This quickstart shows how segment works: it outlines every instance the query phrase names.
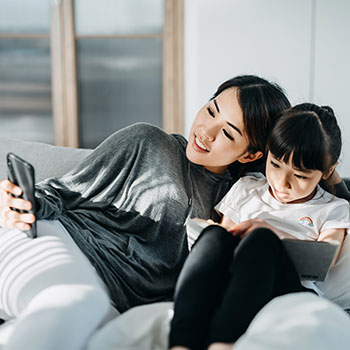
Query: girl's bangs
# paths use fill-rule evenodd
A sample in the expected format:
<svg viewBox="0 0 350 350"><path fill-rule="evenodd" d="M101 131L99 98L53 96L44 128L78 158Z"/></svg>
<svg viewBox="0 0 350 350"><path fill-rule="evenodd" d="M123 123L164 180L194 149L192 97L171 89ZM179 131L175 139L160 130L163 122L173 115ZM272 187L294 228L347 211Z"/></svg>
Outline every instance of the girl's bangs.
<svg viewBox="0 0 350 350"><path fill-rule="evenodd" d="M288 163L291 157L292 164L297 168L303 170L319 170L322 172L326 171L329 165L328 159L326 159L325 154L328 154L328 144L324 133L321 128L317 119L313 115L308 117L300 118L296 116L288 118L282 118L277 123L270 136L268 144L268 150L272 153L274 157L284 162Z"/></svg>

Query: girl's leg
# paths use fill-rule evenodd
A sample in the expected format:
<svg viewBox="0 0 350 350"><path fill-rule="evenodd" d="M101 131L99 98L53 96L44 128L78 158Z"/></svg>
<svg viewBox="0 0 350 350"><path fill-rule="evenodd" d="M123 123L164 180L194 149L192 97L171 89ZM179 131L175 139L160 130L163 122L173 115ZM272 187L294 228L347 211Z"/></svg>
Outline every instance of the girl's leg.
<svg viewBox="0 0 350 350"><path fill-rule="evenodd" d="M227 283L229 266L233 256L233 252L239 241L224 229L215 225L206 228L200 235L186 261L182 270L176 286L175 297L174 316L172 320L169 341L169 347L180 346L194 350L203 349L207 342L206 335L208 335L210 323Z"/></svg>
<svg viewBox="0 0 350 350"><path fill-rule="evenodd" d="M211 327L210 343L218 342L227 343L235 342L246 330L252 320L261 308L276 296L294 292L306 291L301 284L296 270L292 262L288 256L280 240L273 232L265 228L261 228L254 231L245 238L241 242L237 248L230 269L231 277L221 303L213 320Z"/></svg>
<svg viewBox="0 0 350 350"><path fill-rule="evenodd" d="M38 238L30 239L22 232L12 229L0 228L0 303L1 317L7 319L14 318L14 330L5 349L11 349L45 350L50 349L80 349L103 318L109 307L109 299L94 269L88 260L82 253L64 228L58 221L38 221Z"/></svg>

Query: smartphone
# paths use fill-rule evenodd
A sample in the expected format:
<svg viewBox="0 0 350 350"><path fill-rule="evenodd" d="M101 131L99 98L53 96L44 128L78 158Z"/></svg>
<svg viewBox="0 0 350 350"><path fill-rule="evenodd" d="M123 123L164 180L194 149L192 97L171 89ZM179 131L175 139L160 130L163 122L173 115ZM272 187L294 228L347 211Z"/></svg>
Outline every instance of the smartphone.
<svg viewBox="0 0 350 350"><path fill-rule="evenodd" d="M7 153L7 161L8 179L13 183L21 188L23 192L21 196L13 196L22 198L31 202L32 204L32 210L16 210L22 213L26 212L35 214L35 177L34 168L31 164L12 153ZM37 234L36 221L31 226L30 230L23 231L31 238L36 238Z"/></svg>

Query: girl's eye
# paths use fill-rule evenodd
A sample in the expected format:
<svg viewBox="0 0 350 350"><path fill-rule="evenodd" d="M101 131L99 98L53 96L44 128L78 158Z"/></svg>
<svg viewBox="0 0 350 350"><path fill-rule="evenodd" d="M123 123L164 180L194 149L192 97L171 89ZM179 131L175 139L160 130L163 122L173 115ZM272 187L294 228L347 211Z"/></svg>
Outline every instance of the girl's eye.
<svg viewBox="0 0 350 350"><path fill-rule="evenodd" d="M279 165L276 163L272 161L271 160L271 165L275 168L279 168Z"/></svg>
<svg viewBox="0 0 350 350"><path fill-rule="evenodd" d="M232 141L234 141L234 138L224 129L223 128L223 133L224 133L226 137Z"/></svg>
<svg viewBox="0 0 350 350"><path fill-rule="evenodd" d="M307 179L307 177L297 174L295 174L295 177L299 179Z"/></svg>
<svg viewBox="0 0 350 350"><path fill-rule="evenodd" d="M213 112L210 108L211 107L207 107L207 110L209 114L212 118L215 118L215 116Z"/></svg>

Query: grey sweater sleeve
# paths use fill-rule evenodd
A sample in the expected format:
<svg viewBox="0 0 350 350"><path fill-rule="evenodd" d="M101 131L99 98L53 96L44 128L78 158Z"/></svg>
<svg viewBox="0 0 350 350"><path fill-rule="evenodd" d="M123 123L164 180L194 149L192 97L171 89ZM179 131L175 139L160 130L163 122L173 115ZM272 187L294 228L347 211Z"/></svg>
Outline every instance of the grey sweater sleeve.
<svg viewBox="0 0 350 350"><path fill-rule="evenodd" d="M343 178L341 182L340 183L335 185L335 194L337 197L345 199L350 202L350 178Z"/></svg>
<svg viewBox="0 0 350 350"><path fill-rule="evenodd" d="M100 145L85 159L67 174L60 178L55 178L49 179L37 185L36 190L37 218L53 220L58 218L64 210L71 210L76 208L91 209L103 209L111 205L117 193L123 190L122 186L127 182L126 180L133 166L142 153L147 151L147 144L152 135L154 128L146 124L136 124L119 131L109 137Z"/></svg>

